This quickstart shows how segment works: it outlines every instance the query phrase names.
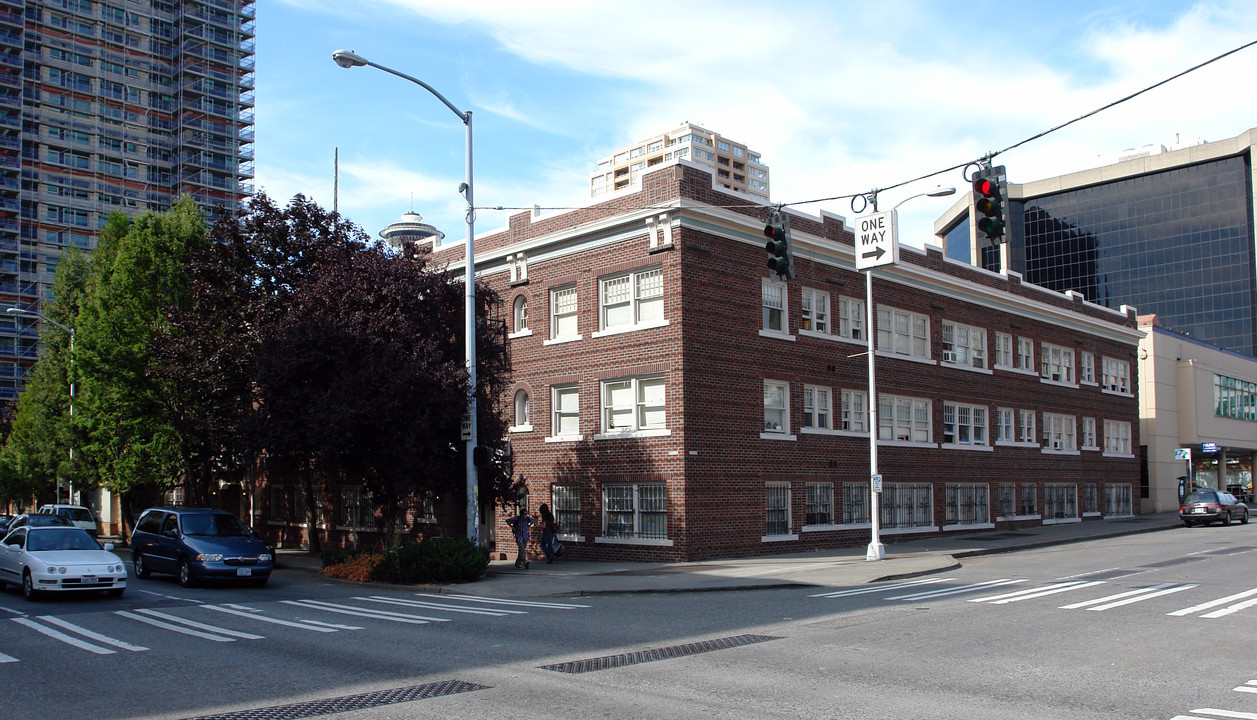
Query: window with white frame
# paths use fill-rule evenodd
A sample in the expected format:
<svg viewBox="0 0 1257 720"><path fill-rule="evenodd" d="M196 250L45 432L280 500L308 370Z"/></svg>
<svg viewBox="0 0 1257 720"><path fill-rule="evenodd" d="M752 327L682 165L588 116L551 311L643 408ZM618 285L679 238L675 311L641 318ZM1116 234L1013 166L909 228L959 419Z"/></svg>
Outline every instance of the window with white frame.
<svg viewBox="0 0 1257 720"><path fill-rule="evenodd" d="M522 333L528 330L527 299L524 295L519 295L514 299L512 312L513 322L513 332L516 334Z"/></svg>
<svg viewBox="0 0 1257 720"><path fill-rule="evenodd" d="M530 418L529 393L524 389L518 389L514 396L514 427L522 428L530 426Z"/></svg>
<svg viewBox="0 0 1257 720"><path fill-rule="evenodd" d="M801 329L822 334L829 334L831 330L830 309L830 295L826 292L804 287L801 291L801 306L802 310Z"/></svg>
<svg viewBox="0 0 1257 720"><path fill-rule="evenodd" d="M1079 379L1081 383L1093 385L1096 384L1095 369L1095 358L1094 354L1090 352L1082 351L1080 354Z"/></svg>
<svg viewBox="0 0 1257 720"><path fill-rule="evenodd" d="M608 484L603 487L603 534L608 537L650 539L665 539L667 535L667 514L666 487L664 483L639 483L635 484Z"/></svg>
<svg viewBox="0 0 1257 720"><path fill-rule="evenodd" d="M655 326L663 321L663 277L661 268L653 268L605 278L600 281L600 317L602 330L619 330L642 326Z"/></svg>
<svg viewBox="0 0 1257 720"><path fill-rule="evenodd" d="M1084 515L1099 515L1099 510L1097 488L1094 484L1087 484L1083 486L1083 511Z"/></svg>
<svg viewBox="0 0 1257 720"><path fill-rule="evenodd" d="M942 325L942 338L943 362L985 370L987 363L985 346L986 344L986 330L945 320Z"/></svg>
<svg viewBox="0 0 1257 720"><path fill-rule="evenodd" d="M1044 518L1050 520L1056 520L1077 518L1077 485L1070 483L1046 483L1044 487Z"/></svg>
<svg viewBox="0 0 1257 720"><path fill-rule="evenodd" d="M923 315L886 307L878 307L877 312L877 350L881 352L928 360L930 356L929 343L929 318Z"/></svg>
<svg viewBox="0 0 1257 720"><path fill-rule="evenodd" d="M931 405L929 400L919 398L903 397L882 394L878 398L878 440L925 443L931 441Z"/></svg>
<svg viewBox="0 0 1257 720"><path fill-rule="evenodd" d="M1128 484L1105 484L1105 504L1104 515L1109 516L1121 516L1132 515L1132 486Z"/></svg>
<svg viewBox="0 0 1257 720"><path fill-rule="evenodd" d="M864 301L846 297L840 297L838 303L838 335L847 339L861 341L866 341L867 337L865 333L866 313Z"/></svg>
<svg viewBox="0 0 1257 720"><path fill-rule="evenodd" d="M983 483L948 483L945 488L945 525L972 525L989 523L989 497L988 486Z"/></svg>
<svg viewBox="0 0 1257 720"><path fill-rule="evenodd" d="M896 528L933 527L933 486L929 483L884 483L881 498L881 527L889 529Z"/></svg>
<svg viewBox="0 0 1257 720"><path fill-rule="evenodd" d="M566 339L574 339L578 337L577 312L577 292L575 287L568 287L551 291L551 339L557 340Z"/></svg>
<svg viewBox="0 0 1257 720"><path fill-rule="evenodd" d="M774 536L789 535L791 530L790 519L790 482L768 482L766 486L766 508L765 519L766 525L765 536Z"/></svg>
<svg viewBox="0 0 1257 720"><path fill-rule="evenodd" d="M867 409L867 391L843 390L841 394L841 430L852 432L867 433L869 429Z"/></svg>
<svg viewBox="0 0 1257 720"><path fill-rule="evenodd" d="M353 528L375 528L375 515L370 503L368 490L361 486L341 486L341 505L344 525ZM299 516L297 521L304 522L304 518Z"/></svg>
<svg viewBox="0 0 1257 720"><path fill-rule="evenodd" d="M1101 387L1110 392L1125 394L1131 394L1130 377L1130 363L1105 356L1102 360L1102 380Z"/></svg>
<svg viewBox="0 0 1257 720"><path fill-rule="evenodd" d="M1037 514L1037 485L1034 483L1021 483L1018 501L1018 514L1024 516L1032 516Z"/></svg>
<svg viewBox="0 0 1257 720"><path fill-rule="evenodd" d="M831 429L832 410L830 389L824 387L805 385L803 389L803 401L804 427L823 429Z"/></svg>
<svg viewBox="0 0 1257 720"><path fill-rule="evenodd" d="M764 385L764 432L789 434L789 407L788 403L789 387L787 383L765 380Z"/></svg>
<svg viewBox="0 0 1257 720"><path fill-rule="evenodd" d="M1001 367L1013 367L1013 338L1010 334L997 332L995 335L995 356L994 361L996 366Z"/></svg>
<svg viewBox="0 0 1257 720"><path fill-rule="evenodd" d="M1016 483L999 483L996 489L997 497L997 517L1004 518L1014 517L1017 509L1016 500Z"/></svg>
<svg viewBox="0 0 1257 720"><path fill-rule="evenodd" d="M833 509L834 492L832 483L807 483L806 488L807 497L806 518L806 525L832 525L834 520Z"/></svg>
<svg viewBox="0 0 1257 720"><path fill-rule="evenodd" d="M1037 444L1035 414L1033 410L1018 410L1019 427L1020 433L1019 441L1024 443Z"/></svg>
<svg viewBox="0 0 1257 720"><path fill-rule="evenodd" d="M944 401L943 406L943 442L948 445L971 446L988 446L987 425L987 407Z"/></svg>
<svg viewBox="0 0 1257 720"><path fill-rule="evenodd" d="M1034 360L1034 342L1029 338L1017 337L1017 368L1028 371L1034 371L1035 367Z"/></svg>
<svg viewBox="0 0 1257 720"><path fill-rule="evenodd" d="M1058 383L1074 383L1074 353L1073 349L1042 343L1041 347L1040 374L1043 379Z"/></svg>
<svg viewBox="0 0 1257 720"><path fill-rule="evenodd" d="M869 488L868 484L852 483L843 483L842 488L842 524L871 524L869 500Z"/></svg>
<svg viewBox="0 0 1257 720"><path fill-rule="evenodd" d="M665 380L660 376L653 376L602 382L602 432L607 433L662 429L666 427L665 401L666 397Z"/></svg>
<svg viewBox="0 0 1257 720"><path fill-rule="evenodd" d="M1044 448L1052 451L1065 452L1076 450L1076 421L1074 416L1050 413L1044 413Z"/></svg>
<svg viewBox="0 0 1257 720"><path fill-rule="evenodd" d="M1096 421L1094 417L1084 417L1083 421L1081 439L1081 445L1083 449L1097 449Z"/></svg>
<svg viewBox="0 0 1257 720"><path fill-rule="evenodd" d="M1104 451L1109 454L1122 455L1131 455L1131 423L1127 422L1111 420L1105 420L1104 425L1105 442Z"/></svg>
<svg viewBox="0 0 1257 720"><path fill-rule="evenodd" d="M552 484L552 508L555 516L555 520L559 527L559 535L565 537L573 537L579 535L580 519L579 486L574 483Z"/></svg>
<svg viewBox="0 0 1257 720"><path fill-rule="evenodd" d="M777 333L788 333L786 322L786 302L787 284L764 279L762 283L762 324L763 330Z"/></svg>
<svg viewBox="0 0 1257 720"><path fill-rule="evenodd" d="M1010 408L997 408L996 419L996 442L1016 442L1016 436L1015 411Z"/></svg>
<svg viewBox="0 0 1257 720"><path fill-rule="evenodd" d="M576 386L562 386L552 388L552 437L574 437L579 435L579 394Z"/></svg>

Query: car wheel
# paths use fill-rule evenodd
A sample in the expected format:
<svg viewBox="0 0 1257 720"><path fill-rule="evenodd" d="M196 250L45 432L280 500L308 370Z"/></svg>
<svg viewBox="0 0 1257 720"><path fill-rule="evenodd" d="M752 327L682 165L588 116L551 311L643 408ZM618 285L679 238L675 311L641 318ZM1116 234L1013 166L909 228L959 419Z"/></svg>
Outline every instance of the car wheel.
<svg viewBox="0 0 1257 720"><path fill-rule="evenodd" d="M144 560L142 554L137 553L133 558L133 562L135 570L136 576L141 579L147 579L151 576L151 572Z"/></svg>
<svg viewBox="0 0 1257 720"><path fill-rule="evenodd" d="M1246 508L1240 520L1240 524L1248 524L1249 520L1249 512Z"/></svg>
<svg viewBox="0 0 1257 720"><path fill-rule="evenodd" d="M180 560L178 571L178 579L181 586L185 587L192 587L196 581L189 562L186 558Z"/></svg>
<svg viewBox="0 0 1257 720"><path fill-rule="evenodd" d="M22 589L22 593L25 599L32 601L38 599L39 593L35 588L33 583L33 579L29 571L27 571L23 574Z"/></svg>
<svg viewBox="0 0 1257 720"><path fill-rule="evenodd" d="M1183 522L1185 527L1188 528L1193 528L1195 524L1191 521L1185 520Z"/></svg>
<svg viewBox="0 0 1257 720"><path fill-rule="evenodd" d="M1232 522L1230 511L1228 510L1222 518L1221 524L1224 526L1230 526Z"/></svg>

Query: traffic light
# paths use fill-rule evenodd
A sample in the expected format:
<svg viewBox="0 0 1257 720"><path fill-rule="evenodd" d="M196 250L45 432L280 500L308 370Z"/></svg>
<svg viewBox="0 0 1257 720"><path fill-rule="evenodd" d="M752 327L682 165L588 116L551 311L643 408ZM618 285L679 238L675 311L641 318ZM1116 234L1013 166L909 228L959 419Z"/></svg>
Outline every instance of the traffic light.
<svg viewBox="0 0 1257 720"><path fill-rule="evenodd" d="M1003 200L1000 184L996 177L980 177L973 180L973 186L975 201L975 209L978 214L976 228L992 241L1000 242L1005 230Z"/></svg>
<svg viewBox="0 0 1257 720"><path fill-rule="evenodd" d="M779 212L774 212L764 229L764 233L768 240L765 247L770 256L767 265L780 279L787 280L793 279L794 275L793 263L788 216Z"/></svg>

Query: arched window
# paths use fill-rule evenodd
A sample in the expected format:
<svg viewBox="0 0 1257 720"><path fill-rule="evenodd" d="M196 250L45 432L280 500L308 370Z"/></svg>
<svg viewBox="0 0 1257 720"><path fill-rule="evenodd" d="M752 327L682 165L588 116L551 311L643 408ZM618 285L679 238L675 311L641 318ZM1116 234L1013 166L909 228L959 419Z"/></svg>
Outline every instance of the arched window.
<svg viewBox="0 0 1257 720"><path fill-rule="evenodd" d="M530 424L529 409L529 400L528 391L521 389L516 392L514 399L514 425L519 426L526 426Z"/></svg>
<svg viewBox="0 0 1257 720"><path fill-rule="evenodd" d="M519 333L528 329L527 308L527 299L524 295L520 295L515 298L513 305L513 318L514 332Z"/></svg>

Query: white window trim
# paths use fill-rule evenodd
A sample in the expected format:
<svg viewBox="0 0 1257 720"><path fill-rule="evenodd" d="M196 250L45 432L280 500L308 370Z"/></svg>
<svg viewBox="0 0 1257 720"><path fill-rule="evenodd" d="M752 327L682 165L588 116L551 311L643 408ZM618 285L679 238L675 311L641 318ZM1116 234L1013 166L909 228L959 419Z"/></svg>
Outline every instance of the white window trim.
<svg viewBox="0 0 1257 720"><path fill-rule="evenodd" d="M989 407L984 405L976 405L945 400L943 400L943 409L944 436L945 432L946 405L951 405L956 408L965 407L969 409L971 414L974 409L983 410L986 418L984 429L984 439L982 443L954 443L940 442L939 447L943 449L968 451L989 452L994 451L991 442L991 421L992 415Z"/></svg>
<svg viewBox="0 0 1257 720"><path fill-rule="evenodd" d="M665 319L663 320L629 326L621 326L608 330L602 330L591 333L591 338L598 338L651 329L669 326L671 321Z"/></svg>
<svg viewBox="0 0 1257 720"><path fill-rule="evenodd" d="M943 328L940 339L940 343L944 342L943 337L946 333L946 328L952 328L953 342L957 329L964 329L968 331L970 338L970 344L964 347L969 351L973 353L972 338L979 334L982 339L982 367L973 366L972 361L965 363L957 361L949 361L945 359L945 349L943 359L939 361L940 366L987 374L992 374L990 358L991 351L988 345L988 334L985 328L960 323L953 321L945 320L941 323Z"/></svg>
<svg viewBox="0 0 1257 720"><path fill-rule="evenodd" d="M622 273L611 274L598 279L598 330L590 335L595 338L666 326L669 324L666 318L644 322L637 322L639 300L637 296L637 283L638 275L659 271L661 292L658 299L662 309L666 304L666 294L663 290L662 267L653 266ZM621 278L627 278L629 286L629 297L628 307L634 319L632 323L606 327L605 307L604 300L606 282Z"/></svg>
<svg viewBox="0 0 1257 720"><path fill-rule="evenodd" d="M666 378L661 374L636 377L629 377L600 381L599 386L599 424L600 432L594 435L595 440L601 439L631 437L658 437L672 435L666 424L667 412L666 394L667 390ZM638 420L640 381L660 380L664 381L664 409L665 425L661 427L637 427ZM633 399L632 412L633 426L620 429L606 427L606 386L610 383L623 383L628 382Z"/></svg>
<svg viewBox="0 0 1257 720"><path fill-rule="evenodd" d="M775 281L765 277L761 279L761 303L759 307L761 316L759 327L759 335L763 337L769 337L793 341L797 339L790 333L789 287L787 283ZM764 327L764 317L765 307L763 299L764 288L770 286L781 287L782 306L780 310L782 318L782 330L774 330Z"/></svg>
<svg viewBox="0 0 1257 720"><path fill-rule="evenodd" d="M760 421L762 430L760 434L761 439L785 439L793 441L798 439L792 432L791 421L790 382L766 379L762 383L762 389L766 389L770 384L784 386L784 392L785 404L783 410L784 427L781 432L768 431L764 428L764 417L762 412L766 410L761 394L761 407L762 411Z"/></svg>
<svg viewBox="0 0 1257 720"><path fill-rule="evenodd" d="M595 543L603 544L624 545L648 546L659 547L669 547L673 546L673 540L669 539L631 538L608 537L598 536L593 538Z"/></svg>
<svg viewBox="0 0 1257 720"><path fill-rule="evenodd" d="M819 432L827 432L835 429L834 395L833 388L827 386L808 384L803 385L803 415L805 422L799 428L800 433L810 430L815 430ZM818 414L815 401L819 391L823 391L827 398L824 414L829 422L828 427L822 427L818 425L808 426L806 422L808 411L806 399L809 389L812 393L814 398L812 411L814 415Z"/></svg>
<svg viewBox="0 0 1257 720"><path fill-rule="evenodd" d="M1092 438L1098 443L1100 437L1094 417L1084 416L1081 421L1085 429L1087 419L1092 421ZM1079 432L1079 449L1087 451L1097 451L1101 449L1098 444L1087 445L1081 444L1086 430Z"/></svg>
<svg viewBox="0 0 1257 720"><path fill-rule="evenodd" d="M816 337L828 337L835 334L833 330L834 322L834 314L831 294L827 291L809 287L803 287L801 291L799 335L805 334ZM815 326L815 307L817 298L823 296L825 301L826 308L824 321L827 329L823 331L812 329L807 329L803 327L804 318L803 314L804 308L804 298L810 293L812 297L812 309L813 317L810 322Z"/></svg>
<svg viewBox="0 0 1257 720"><path fill-rule="evenodd" d="M994 342L992 346L992 361L991 365L992 369L1001 370L1016 370L1015 366L1011 364L1007 364L999 362L1001 353L1000 348L1000 340L1007 339L1009 346L1009 359L1010 363L1015 361L1016 355L1016 344L1013 336L1010 333L994 332Z"/></svg>
<svg viewBox="0 0 1257 720"><path fill-rule="evenodd" d="M532 329L529 328L522 331L514 333L508 334L507 337L509 339L514 339L528 337L534 334Z"/></svg>
<svg viewBox="0 0 1257 720"><path fill-rule="evenodd" d="M1079 365L1077 369L1076 376L1079 385L1094 387L1099 385L1098 379L1099 375L1096 368L1095 358L1095 354L1088 351L1079 351ZM1087 366L1085 360L1089 358L1091 362L1089 367L1091 376L1090 380L1083 378L1084 370Z"/></svg>
<svg viewBox="0 0 1257 720"><path fill-rule="evenodd" d="M577 333L570 335L556 335L557 325L557 315L555 309L556 305L555 298L558 293L570 290L575 291L575 286L570 285L565 287L551 288L549 295L549 326L551 337L542 344L551 345L580 340L584 338L579 332L579 295L577 295L577 309L574 314L577 324Z"/></svg>
<svg viewBox="0 0 1257 720"><path fill-rule="evenodd" d="M1044 412L1042 424L1040 430L1045 434L1046 439L1041 448L1042 454L1061 455L1071 455L1075 456L1080 454L1078 444L1079 440L1077 416L1061 413L1054 413ZM1074 447L1057 449L1053 447L1051 442L1052 422L1054 418L1071 421L1073 429L1072 435Z"/></svg>
<svg viewBox="0 0 1257 720"><path fill-rule="evenodd" d="M930 318L925 315L889 306L883 307L878 306L874 311L875 327L870 331L874 333L874 343L875 351L878 356L891 357L934 365L938 362L932 358L932 339L930 329ZM899 353L894 348L895 340L898 336L894 328L895 313L906 315L909 322L908 339L909 349L908 353ZM912 333L912 324L917 320L925 320L924 355L913 354L911 346L915 337ZM889 348L882 348L879 336L881 329L881 323L879 314L884 310L890 314L890 323L892 327L887 331Z"/></svg>

